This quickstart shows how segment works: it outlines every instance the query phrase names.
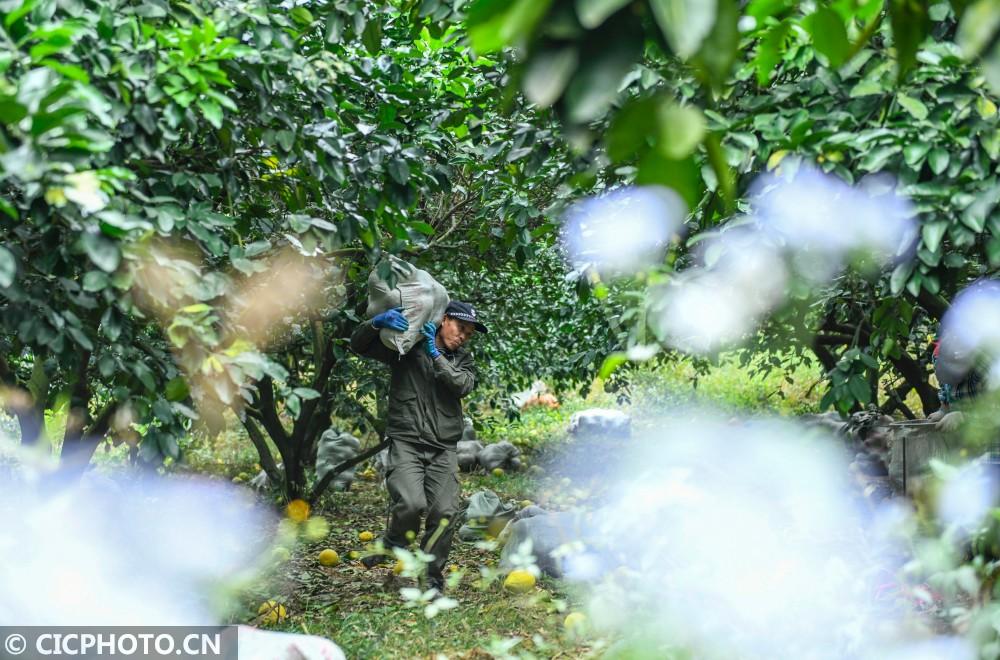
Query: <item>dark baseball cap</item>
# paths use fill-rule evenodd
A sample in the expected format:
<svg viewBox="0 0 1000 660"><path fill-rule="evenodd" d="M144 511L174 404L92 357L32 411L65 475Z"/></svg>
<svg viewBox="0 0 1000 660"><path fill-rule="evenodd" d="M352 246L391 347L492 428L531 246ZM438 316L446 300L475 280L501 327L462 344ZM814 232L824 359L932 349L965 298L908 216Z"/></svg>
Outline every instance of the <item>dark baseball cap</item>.
<svg viewBox="0 0 1000 660"><path fill-rule="evenodd" d="M445 311L445 315L474 324L477 331L484 333L488 333L487 327L477 319L476 312L472 305L459 301L451 301L448 305Z"/></svg>

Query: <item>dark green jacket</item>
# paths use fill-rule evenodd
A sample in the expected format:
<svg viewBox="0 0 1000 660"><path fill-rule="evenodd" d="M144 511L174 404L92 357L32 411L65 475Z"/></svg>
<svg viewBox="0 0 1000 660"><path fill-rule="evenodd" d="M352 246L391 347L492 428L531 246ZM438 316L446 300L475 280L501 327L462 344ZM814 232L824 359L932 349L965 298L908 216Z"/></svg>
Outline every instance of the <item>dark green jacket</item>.
<svg viewBox="0 0 1000 660"><path fill-rule="evenodd" d="M403 356L385 346L379 339L379 331L373 327L370 321L365 321L356 328L351 339L351 349L360 355L378 360L388 365L391 371L389 411L386 423L386 436L391 439L449 449L453 449L463 433L463 419L461 399L472 391L476 382L473 358L470 352L461 347L456 353L441 352L441 357L431 360L421 342Z"/></svg>

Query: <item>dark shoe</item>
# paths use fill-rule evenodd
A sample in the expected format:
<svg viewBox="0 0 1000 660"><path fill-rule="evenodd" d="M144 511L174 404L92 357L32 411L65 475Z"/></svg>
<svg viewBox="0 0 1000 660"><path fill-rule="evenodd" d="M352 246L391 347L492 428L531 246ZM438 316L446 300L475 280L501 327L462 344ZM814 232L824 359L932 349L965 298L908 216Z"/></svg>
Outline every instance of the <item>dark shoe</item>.
<svg viewBox="0 0 1000 660"><path fill-rule="evenodd" d="M362 558L361 562L366 568L370 569L382 564L387 563L390 559L387 555L381 554L374 554Z"/></svg>
<svg viewBox="0 0 1000 660"><path fill-rule="evenodd" d="M429 589L431 588L436 589L439 595L443 595L445 591L445 582L442 576L429 576L427 584Z"/></svg>

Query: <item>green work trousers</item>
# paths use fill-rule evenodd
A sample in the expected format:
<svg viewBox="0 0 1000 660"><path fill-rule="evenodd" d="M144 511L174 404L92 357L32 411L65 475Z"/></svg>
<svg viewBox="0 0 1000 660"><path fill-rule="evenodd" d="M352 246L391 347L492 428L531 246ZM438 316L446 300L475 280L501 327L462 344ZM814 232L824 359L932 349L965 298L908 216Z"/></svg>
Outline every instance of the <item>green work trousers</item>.
<svg viewBox="0 0 1000 660"><path fill-rule="evenodd" d="M393 439L390 445L386 481L391 503L389 523L385 538L386 547L405 547L409 545L408 532L415 538L419 534L421 518L425 518L424 534L419 547L435 557L427 569L430 577L441 577L448 557L454 532L457 528L460 499L457 457L455 449L442 449Z"/></svg>

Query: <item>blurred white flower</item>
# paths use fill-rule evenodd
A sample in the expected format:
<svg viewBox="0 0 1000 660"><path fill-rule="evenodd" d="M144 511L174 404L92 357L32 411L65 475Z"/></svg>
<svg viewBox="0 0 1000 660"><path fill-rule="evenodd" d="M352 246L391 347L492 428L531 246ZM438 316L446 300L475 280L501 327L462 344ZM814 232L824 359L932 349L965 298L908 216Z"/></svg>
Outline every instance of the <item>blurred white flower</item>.
<svg viewBox="0 0 1000 660"><path fill-rule="evenodd" d="M109 197L101 188L101 182L94 171L83 171L66 175L65 180L67 185L62 189L65 197L79 206L82 212L86 215L102 210L109 203Z"/></svg>
<svg viewBox="0 0 1000 660"><path fill-rule="evenodd" d="M662 262L671 239L681 229L686 213L685 204L675 192L667 188L650 186L622 188L598 197L588 198L572 206L566 214L561 232L562 241L568 252L574 268L594 267L601 275L612 276L633 274Z"/></svg>
<svg viewBox="0 0 1000 660"><path fill-rule="evenodd" d="M53 489L45 487L44 478L35 482L28 471L18 472L29 477L0 481L0 590L0 621L25 625L216 625L222 614L217 608L228 581L249 578L263 550L272 518L247 494L209 480L154 478L138 481L118 480L90 474L80 483Z"/></svg>

